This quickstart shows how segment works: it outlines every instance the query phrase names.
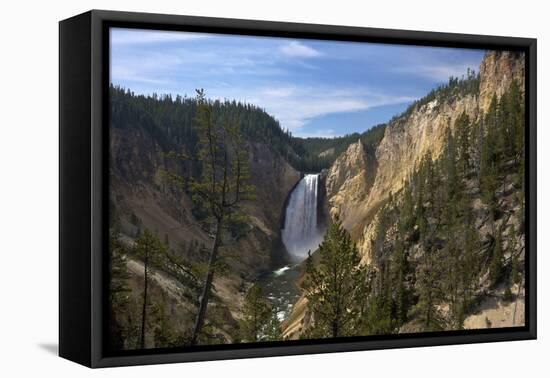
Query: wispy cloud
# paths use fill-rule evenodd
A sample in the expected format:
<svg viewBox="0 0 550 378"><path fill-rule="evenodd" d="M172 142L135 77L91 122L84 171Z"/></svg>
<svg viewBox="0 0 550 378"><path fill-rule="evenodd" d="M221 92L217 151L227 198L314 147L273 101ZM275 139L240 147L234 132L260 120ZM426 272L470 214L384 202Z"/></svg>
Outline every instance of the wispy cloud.
<svg viewBox="0 0 550 378"><path fill-rule="evenodd" d="M295 136L303 138L333 138L339 136L333 129L323 129L321 130L317 130L313 132L305 132L299 131L293 134Z"/></svg>
<svg viewBox="0 0 550 378"><path fill-rule="evenodd" d="M460 63L439 64L413 65L400 67L394 70L397 72L422 76L429 79L439 81L437 82L447 81L451 76L456 77L460 77L466 74L468 68L477 70L479 63L471 62L458 62Z"/></svg>
<svg viewBox="0 0 550 378"><path fill-rule="evenodd" d="M304 58L311 58L318 57L322 55L322 53L315 49L300 42L296 41L292 41L280 47L280 51L284 54L291 57Z"/></svg>
<svg viewBox="0 0 550 378"><path fill-rule="evenodd" d="M459 49L428 48L320 41L259 37L229 36L172 32L154 32L124 29L117 29L112 34L111 81L142 94L165 93L194 96L196 88L205 88L208 97L241 101L259 106L278 119L283 127L289 129L296 135L331 135L363 130L367 126L358 112L374 109L369 114L376 114L377 120L386 117L390 119L398 105L409 103L451 76L462 76L468 67L477 68L482 55ZM316 126L324 128L316 134ZM351 117L344 113L355 113Z"/></svg>
<svg viewBox="0 0 550 378"><path fill-rule="evenodd" d="M240 46L219 44L215 45L201 42L182 46L176 46L168 45L164 48L160 48L154 43L150 46L131 46L127 49L112 49L111 77L113 81L119 82L123 81L144 83L148 81L152 83L160 80L164 82L171 81L175 85L179 85L179 81L210 82L224 80L228 78L239 78L239 81L248 81L252 78L258 79L265 77L284 77L288 71L282 66L277 63L277 50L247 46ZM114 33L113 37L119 35Z"/></svg>
<svg viewBox="0 0 550 378"><path fill-rule="evenodd" d="M409 49L399 64L392 67L391 71L402 74L419 76L431 80L439 82L446 82L451 76L458 77L465 75L468 69L478 70L480 62L480 58L479 53L473 53L473 50L461 50L446 48L439 49L422 47L424 48Z"/></svg>
<svg viewBox="0 0 550 378"><path fill-rule="evenodd" d="M307 123L316 118L331 114L345 113L366 110L374 107L411 102L415 99L414 97L394 95L389 95L372 91L365 88L353 88L321 85L315 86L282 86L266 88L260 88L249 91L253 96L239 99L255 104L265 109L271 114L278 119L282 126L296 132L303 128ZM240 93L247 93L246 89Z"/></svg>

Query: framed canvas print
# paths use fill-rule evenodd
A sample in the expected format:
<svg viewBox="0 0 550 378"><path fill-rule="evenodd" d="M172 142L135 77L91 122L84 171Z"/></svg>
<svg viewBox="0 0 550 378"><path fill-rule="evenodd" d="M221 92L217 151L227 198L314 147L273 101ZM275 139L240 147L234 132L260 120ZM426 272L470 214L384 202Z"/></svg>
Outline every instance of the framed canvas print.
<svg viewBox="0 0 550 378"><path fill-rule="evenodd" d="M60 356L91 367L98 367L527 339L536 338L536 119L536 41L532 39L101 11L92 11L60 22Z"/></svg>

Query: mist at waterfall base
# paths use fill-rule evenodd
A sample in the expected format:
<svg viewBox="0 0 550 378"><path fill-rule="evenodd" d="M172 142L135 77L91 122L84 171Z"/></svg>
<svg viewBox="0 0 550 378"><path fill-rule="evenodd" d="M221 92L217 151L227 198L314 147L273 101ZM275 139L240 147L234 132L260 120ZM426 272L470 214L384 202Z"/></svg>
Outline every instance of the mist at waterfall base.
<svg viewBox="0 0 550 378"><path fill-rule="evenodd" d="M319 226L317 213L319 174L306 174L296 186L290 195L286 209L284 226L281 232L282 240L289 254L291 265L287 265L264 276L260 281L262 287L268 298L275 307L279 321L287 319L292 309L293 304L298 300L300 293L294 282L300 275L299 263L306 259L309 251L313 252L317 249L323 238L324 228Z"/></svg>

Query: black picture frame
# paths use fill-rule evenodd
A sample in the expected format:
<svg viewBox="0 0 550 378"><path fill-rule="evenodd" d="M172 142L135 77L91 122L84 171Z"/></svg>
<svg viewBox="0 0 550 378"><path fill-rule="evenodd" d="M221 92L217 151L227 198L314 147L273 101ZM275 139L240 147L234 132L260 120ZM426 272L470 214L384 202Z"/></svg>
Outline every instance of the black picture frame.
<svg viewBox="0 0 550 378"><path fill-rule="evenodd" d="M59 356L90 367L101 367L288 355L504 341L535 339L537 334L536 275L536 39L336 26L153 14L93 10L59 22L59 170L59 213ZM106 347L104 329L106 286L104 275L108 267L105 255L108 245L108 118L109 74L108 27L116 27L207 32L227 34L288 37L428 46L459 47L523 51L526 58L526 156L528 168L526 172L526 325L522 327L382 336L356 337L336 339L287 341L281 342L146 350L110 355Z"/></svg>

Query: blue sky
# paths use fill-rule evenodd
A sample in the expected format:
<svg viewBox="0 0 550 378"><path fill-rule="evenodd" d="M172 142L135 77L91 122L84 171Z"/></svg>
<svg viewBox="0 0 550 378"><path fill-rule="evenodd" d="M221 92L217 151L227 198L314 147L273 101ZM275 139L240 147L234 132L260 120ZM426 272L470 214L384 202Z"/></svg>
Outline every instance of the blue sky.
<svg viewBox="0 0 550 378"><path fill-rule="evenodd" d="M468 68L477 70L485 51L479 50L390 45L280 38L123 29L111 29L111 82L141 94L168 94L194 97L196 88L204 88L209 98L238 100L259 106L278 119L282 127L291 130L294 135L305 137L311 136L332 137L354 132L363 132L374 125L388 121L393 116L403 111L409 104L452 76L462 76Z"/></svg>

